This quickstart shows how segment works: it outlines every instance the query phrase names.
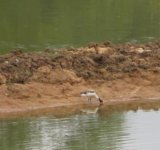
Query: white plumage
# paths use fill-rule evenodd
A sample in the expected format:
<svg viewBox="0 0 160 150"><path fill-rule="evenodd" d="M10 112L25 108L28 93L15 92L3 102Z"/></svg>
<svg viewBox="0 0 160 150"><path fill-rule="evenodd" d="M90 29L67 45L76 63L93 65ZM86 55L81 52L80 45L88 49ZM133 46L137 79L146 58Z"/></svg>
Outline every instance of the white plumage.
<svg viewBox="0 0 160 150"><path fill-rule="evenodd" d="M98 112L99 108L100 107L96 107L96 108L92 110L93 109L82 109L81 112L88 114L96 114Z"/></svg>
<svg viewBox="0 0 160 150"><path fill-rule="evenodd" d="M100 103L103 103L103 101L97 94L94 90L87 90L83 92L81 92L81 96L88 97L88 101L91 102L91 99L95 97L98 101L99 100Z"/></svg>

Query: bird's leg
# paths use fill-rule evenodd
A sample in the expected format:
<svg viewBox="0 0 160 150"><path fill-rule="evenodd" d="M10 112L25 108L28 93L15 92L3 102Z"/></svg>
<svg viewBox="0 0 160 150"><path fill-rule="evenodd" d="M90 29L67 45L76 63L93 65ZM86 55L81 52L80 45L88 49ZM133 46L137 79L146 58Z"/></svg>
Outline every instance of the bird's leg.
<svg viewBox="0 0 160 150"><path fill-rule="evenodd" d="M90 103L92 98L93 97L90 97Z"/></svg>
<svg viewBox="0 0 160 150"><path fill-rule="evenodd" d="M88 102L92 103L91 102L91 97L88 97Z"/></svg>

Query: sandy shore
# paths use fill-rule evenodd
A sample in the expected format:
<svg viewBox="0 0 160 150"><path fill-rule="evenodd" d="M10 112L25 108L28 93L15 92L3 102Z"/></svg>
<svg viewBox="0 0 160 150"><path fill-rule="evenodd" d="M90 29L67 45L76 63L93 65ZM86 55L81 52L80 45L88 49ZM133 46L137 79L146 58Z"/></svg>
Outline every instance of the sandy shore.
<svg viewBox="0 0 160 150"><path fill-rule="evenodd" d="M84 48L65 50L59 50L56 55L54 50L46 50L45 52L36 54L28 53L24 53L20 51L15 51L9 54L4 55L0 57L0 117L9 116L13 116L16 114L23 114L35 111L37 115L47 110L70 107L67 111L68 113L75 112L75 108L81 108L85 106L98 106L99 102L94 99L90 105L85 97L80 97L80 92L89 89L94 89L104 101L103 105L111 105L116 103L143 102L160 101L160 81L159 77L160 73L160 60L159 56L160 48L160 43L152 43L144 45L122 45L116 46L109 43L103 44L94 44Z"/></svg>
<svg viewBox="0 0 160 150"><path fill-rule="evenodd" d="M99 102L93 99L90 104L87 99L83 97L80 97L80 92L86 89L95 89L99 95L103 98L104 102L103 105L109 105L129 103L138 102L143 102L147 103L152 102L160 102L160 87L158 79L158 75L153 76L149 75L150 79L140 78L134 77L136 78L126 78L122 80L110 81L105 83L104 81L93 81L80 83L73 85L67 83L55 85L50 84L33 82L25 84L17 84L17 83L6 85L5 84L0 86L0 118L11 116L28 114L42 114L45 112L51 112L49 111L56 112L52 109L59 108L70 107L70 109L67 109L67 114L74 112L76 107L76 111L86 106L91 107L99 107ZM60 115L62 113L60 109L59 111Z"/></svg>

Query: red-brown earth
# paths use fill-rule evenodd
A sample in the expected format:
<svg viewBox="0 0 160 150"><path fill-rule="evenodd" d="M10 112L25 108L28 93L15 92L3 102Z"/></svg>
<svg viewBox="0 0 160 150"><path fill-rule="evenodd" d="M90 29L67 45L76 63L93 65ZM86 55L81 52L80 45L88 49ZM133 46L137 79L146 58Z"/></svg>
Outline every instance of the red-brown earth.
<svg viewBox="0 0 160 150"><path fill-rule="evenodd" d="M160 101L160 41L143 44L129 44L131 43L116 45L111 44L113 43L107 42L98 44L92 43L85 47L65 49L56 49L58 50L47 49L42 52L35 53L23 52L20 50L16 50L4 55L0 55L0 116L4 116L6 114L10 114L26 112L33 110L38 110L59 107L65 107L79 105L88 105L88 101L84 97L80 97L80 92L87 89L94 89L100 97L102 97L104 101L104 105L114 103L137 101ZM93 100L91 105L99 105L98 101ZM68 111L73 109L69 109Z"/></svg>

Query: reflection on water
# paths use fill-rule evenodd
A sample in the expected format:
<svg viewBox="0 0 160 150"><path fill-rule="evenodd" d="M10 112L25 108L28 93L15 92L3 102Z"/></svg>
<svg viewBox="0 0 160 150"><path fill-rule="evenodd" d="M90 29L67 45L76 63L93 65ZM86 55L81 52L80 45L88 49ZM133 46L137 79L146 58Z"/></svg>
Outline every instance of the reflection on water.
<svg viewBox="0 0 160 150"><path fill-rule="evenodd" d="M98 111L100 107L96 107L93 109L89 108L81 109L82 114L83 113L90 114L96 114Z"/></svg>
<svg viewBox="0 0 160 150"><path fill-rule="evenodd" d="M0 11L0 52L10 50L15 47L18 47L24 49L30 49L30 50L68 46L80 46L92 41L101 42L106 40L110 40L114 42L118 42L131 41L133 42L140 41L140 42L145 41L156 39L160 37L160 27L159 29L160 21L160 4L159 0L123 0L123 2L119 0L85 0L80 1L70 0L69 2L65 0L36 0L32 1L24 0L13 0L15 1L7 0L1 0Z"/></svg>
<svg viewBox="0 0 160 150"><path fill-rule="evenodd" d="M120 137L126 135L126 133L122 131L123 121L123 115L115 114L105 119L101 119L98 114L94 115L79 115L68 118L64 118L58 119L51 117L43 117L32 120L19 120L11 122L10 121L1 123L0 136L0 149L4 150L9 148L13 150L16 149L41 149L39 148L46 149L69 149L67 150L84 149L105 149L105 147L116 148L120 147L121 142Z"/></svg>
<svg viewBox="0 0 160 150"><path fill-rule="evenodd" d="M159 129L160 123L159 116L160 118L160 111L147 110L126 111L122 110L122 104L117 106L105 106L99 107L97 113L88 114L84 113L63 117L55 117L51 114L48 116L42 117L14 119L10 120L0 120L0 149L7 150L9 149L14 150L23 149L27 150L34 149L34 150L43 149L49 150L52 149L60 150L64 149L69 150L107 150L105 149L114 150L154 150L160 150L159 138L160 139ZM86 107L82 109L90 111L97 108L88 108ZM132 109L137 105L131 105ZM112 108L112 111L108 110Z"/></svg>

